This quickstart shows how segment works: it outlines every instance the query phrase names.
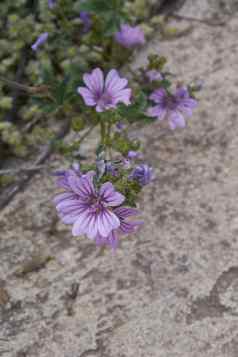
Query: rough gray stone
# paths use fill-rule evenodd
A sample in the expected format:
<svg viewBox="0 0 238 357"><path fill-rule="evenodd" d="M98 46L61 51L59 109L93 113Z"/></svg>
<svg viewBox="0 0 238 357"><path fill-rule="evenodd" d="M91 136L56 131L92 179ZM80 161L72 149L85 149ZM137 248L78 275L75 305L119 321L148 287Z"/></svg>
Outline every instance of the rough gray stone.
<svg viewBox="0 0 238 357"><path fill-rule="evenodd" d="M124 240L115 256L108 250L100 250L84 238L71 238L70 229L58 221L50 199L54 192L53 180L45 173L37 174L24 193L20 194L1 214L0 225L0 253L1 257L0 294L1 327L0 334L0 354L7 357L158 357L238 357L237 283L238 279L238 205L237 201L238 185L238 147L237 96L238 48L237 44L238 18L235 12L224 27L218 27L195 24L186 36L163 42L154 39L145 51L139 54L134 65L139 66L145 63L147 54L157 50L169 56L171 68L178 76L189 81L195 77L205 79L205 87L200 96L200 104L194 115L189 121L187 129L161 136L161 128L158 123L141 131L146 157L157 170L157 180L146 188L140 203L144 213L145 226L138 235ZM208 1L194 1L193 12L187 1L190 16L195 16L201 3L207 6ZM55 156L51 161L55 165L62 165ZM188 23L174 23L179 27ZM186 13L186 4L182 11Z"/></svg>

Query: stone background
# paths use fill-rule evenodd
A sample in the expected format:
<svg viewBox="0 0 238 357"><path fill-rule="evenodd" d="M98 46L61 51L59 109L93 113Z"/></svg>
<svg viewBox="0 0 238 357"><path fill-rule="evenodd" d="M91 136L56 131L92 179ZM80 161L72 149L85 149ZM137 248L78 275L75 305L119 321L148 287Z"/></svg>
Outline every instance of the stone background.
<svg viewBox="0 0 238 357"><path fill-rule="evenodd" d="M174 20L170 23L182 30L181 35L172 40L162 41L155 37L141 53L136 56L135 67L143 64L148 53L158 51L167 55L176 74L189 81L195 77L205 80L205 87L200 96L200 105L189 122L187 129L161 136L159 123L140 131L145 145L145 158L156 168L157 180L146 188L140 203L144 213L145 226L137 236L124 240L114 256L110 250L100 250L84 238L72 239L70 230L58 221L51 200L55 187L52 179L46 172L36 175L24 192L18 195L0 215L0 307L1 318L0 341L0 356L13 357L207 357L238 357L238 187L238 123L237 119L238 91L238 1L204 0L187 0L178 13L182 16L187 16L211 20L210 24L202 22ZM63 164L52 157L52 163L59 168ZM214 21L225 21L224 26L213 26ZM87 144L89 148L94 142L93 137Z"/></svg>

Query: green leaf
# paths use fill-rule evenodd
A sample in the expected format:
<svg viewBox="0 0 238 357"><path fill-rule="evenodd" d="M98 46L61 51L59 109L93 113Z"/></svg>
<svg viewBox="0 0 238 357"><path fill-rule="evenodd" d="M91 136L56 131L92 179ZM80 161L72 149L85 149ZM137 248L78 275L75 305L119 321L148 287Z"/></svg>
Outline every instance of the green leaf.
<svg viewBox="0 0 238 357"><path fill-rule="evenodd" d="M56 100L58 104L58 105L62 105L64 101L66 93L68 88L67 87L70 79L69 76L66 76L58 85L56 88L55 95Z"/></svg>
<svg viewBox="0 0 238 357"><path fill-rule="evenodd" d="M110 36L112 35L119 30L120 22L120 18L114 16L114 13L110 12L107 19L104 24L104 32L105 36Z"/></svg>
<svg viewBox="0 0 238 357"><path fill-rule="evenodd" d="M144 93L140 93L133 104L129 106L122 104L119 105L118 110L119 114L125 119L130 122L134 122L147 119L148 117L144 114L147 108L147 98L145 94Z"/></svg>

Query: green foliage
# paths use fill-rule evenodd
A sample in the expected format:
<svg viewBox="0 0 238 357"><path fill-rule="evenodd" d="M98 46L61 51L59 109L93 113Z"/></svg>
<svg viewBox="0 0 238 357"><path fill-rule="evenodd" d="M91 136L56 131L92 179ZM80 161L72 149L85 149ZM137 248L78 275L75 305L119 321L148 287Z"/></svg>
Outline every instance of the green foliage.
<svg viewBox="0 0 238 357"><path fill-rule="evenodd" d="M82 2L79 7L79 11L86 11L95 14L99 19L102 25L101 31L103 36L110 36L118 30L121 23L127 21L128 17L124 9L124 0L89 0L85 2Z"/></svg>
<svg viewBox="0 0 238 357"><path fill-rule="evenodd" d="M126 156L129 151L132 150L138 150L140 146L140 144L138 141L134 140L133 141L129 139L127 135L124 133L115 132L110 141L110 146L115 150L119 152L123 155Z"/></svg>
<svg viewBox="0 0 238 357"><path fill-rule="evenodd" d="M133 180L128 178L129 176L129 171L127 170L120 170L119 176L115 176L108 174L105 175L101 178L100 183L104 183L108 181L112 182L115 188L120 192L126 197L124 204L132 207L136 207L136 202L139 194L141 190L141 186L137 182Z"/></svg>
<svg viewBox="0 0 238 357"><path fill-rule="evenodd" d="M148 106L147 97L142 91L141 91L135 99L133 104L129 106L123 105L125 104L120 104L118 107L118 112L122 118L126 119L129 123L140 122L147 123L151 123L152 121L145 113Z"/></svg>
<svg viewBox="0 0 238 357"><path fill-rule="evenodd" d="M24 143L24 139L21 135L19 131L17 129L15 125L8 122L0 122L0 142L4 143L11 152L19 156L23 156L23 157L27 154L27 150L25 145Z"/></svg>

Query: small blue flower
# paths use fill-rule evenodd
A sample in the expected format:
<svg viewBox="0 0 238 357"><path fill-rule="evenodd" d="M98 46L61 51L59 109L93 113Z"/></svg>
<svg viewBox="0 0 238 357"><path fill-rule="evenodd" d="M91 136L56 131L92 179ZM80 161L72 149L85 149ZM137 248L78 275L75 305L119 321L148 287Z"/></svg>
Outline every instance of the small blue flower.
<svg viewBox="0 0 238 357"><path fill-rule="evenodd" d="M56 3L57 0L48 0L48 5L50 9L53 9L55 7Z"/></svg>
<svg viewBox="0 0 238 357"><path fill-rule="evenodd" d="M48 37L48 32L44 32L46 33L43 33L38 37L36 41L31 47L33 51L37 51L39 49L37 48L41 46L47 41Z"/></svg>
<svg viewBox="0 0 238 357"><path fill-rule="evenodd" d="M143 164L139 165L135 168L130 176L130 178L136 181L142 186L144 186L150 183L153 177L152 178L153 173L153 169L146 164Z"/></svg>

